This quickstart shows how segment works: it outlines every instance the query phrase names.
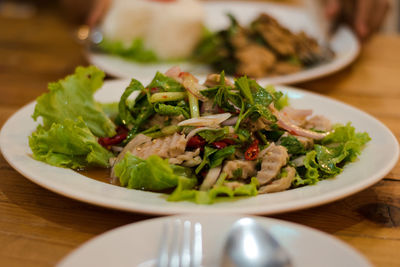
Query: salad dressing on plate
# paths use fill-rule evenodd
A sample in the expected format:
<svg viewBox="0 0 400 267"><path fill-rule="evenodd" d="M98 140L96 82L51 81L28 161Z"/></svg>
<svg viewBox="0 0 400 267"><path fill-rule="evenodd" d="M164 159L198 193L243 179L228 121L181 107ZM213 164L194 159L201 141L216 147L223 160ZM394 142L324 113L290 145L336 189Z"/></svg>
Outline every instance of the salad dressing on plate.
<svg viewBox="0 0 400 267"><path fill-rule="evenodd" d="M110 171L110 169L98 168L91 168L89 169L82 170L76 171L80 174L92 179L102 182L106 183L111 184Z"/></svg>

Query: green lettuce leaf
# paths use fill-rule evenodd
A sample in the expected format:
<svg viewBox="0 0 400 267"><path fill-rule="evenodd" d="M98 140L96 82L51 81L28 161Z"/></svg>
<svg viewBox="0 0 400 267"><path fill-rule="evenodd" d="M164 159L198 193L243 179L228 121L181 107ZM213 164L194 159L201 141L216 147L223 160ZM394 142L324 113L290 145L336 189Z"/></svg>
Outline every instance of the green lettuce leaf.
<svg viewBox="0 0 400 267"><path fill-rule="evenodd" d="M157 56L153 51L146 49L143 43L143 40L138 38L132 41L131 45L127 47L123 45L123 43L119 41L114 41L104 38L102 42L98 45L103 51L113 55L117 55L130 60L138 62L146 63L157 62L158 60Z"/></svg>
<svg viewBox="0 0 400 267"><path fill-rule="evenodd" d="M355 129L349 122L348 124L335 126L332 132L325 137L321 142L321 144L314 144L314 150L307 153L304 162L306 170L303 180L295 179L295 183L298 185L305 184L313 184L322 179L333 177L342 172L344 164L355 161L365 145L370 139L369 135L365 132L356 134Z"/></svg>
<svg viewBox="0 0 400 267"><path fill-rule="evenodd" d="M53 123L63 124L66 119L75 120L79 117L82 117L85 123L93 134L100 137L113 136L116 134L114 124L103 111L101 106L94 101L93 95L97 89L99 89L103 83L104 73L93 65L89 67L77 67L74 74L66 77L65 79L52 83L48 85L49 92L42 95L38 98L33 117L36 121L39 116L43 118L43 127L49 130Z"/></svg>
<svg viewBox="0 0 400 267"><path fill-rule="evenodd" d="M156 155L151 156L145 160L137 157L128 152L121 161L114 166L115 175L119 178L121 185L128 188L138 189L143 190L158 191L175 188L179 184L185 189L194 187L196 185L197 181L196 177L192 175L192 169L174 165L168 163L168 159L163 159Z"/></svg>
<svg viewBox="0 0 400 267"><path fill-rule="evenodd" d="M352 161L356 160L358 156L361 152L365 144L371 140L367 132L356 133L354 128L350 122L345 125L336 125L333 131L325 137L322 141L322 145L333 147L339 144L343 144L343 151L347 154L345 158L346 161Z"/></svg>
<svg viewBox="0 0 400 267"><path fill-rule="evenodd" d="M111 120L115 122L116 118L117 119L119 115L118 104L118 102L111 102L107 103L99 103L103 111Z"/></svg>
<svg viewBox="0 0 400 267"><path fill-rule="evenodd" d="M62 124L57 123L53 123L51 127L47 129L40 125L36 129L29 138L29 143L30 147L33 152L33 158L58 167L67 167L75 169L85 168L89 166L109 167L109 158L113 157L114 155L99 144L98 145L97 139L92 133L80 116L76 121L67 118Z"/></svg>
<svg viewBox="0 0 400 267"><path fill-rule="evenodd" d="M183 185L178 185L172 194L168 197L167 201L181 201L185 200L194 202L198 204L211 204L220 199L222 200L233 199L234 197L245 196L253 196L257 195L258 191L257 190L258 182L256 178L253 178L249 184L245 184L237 188L232 189L222 184L216 184L214 187L207 191L201 191L190 189L185 189Z"/></svg>

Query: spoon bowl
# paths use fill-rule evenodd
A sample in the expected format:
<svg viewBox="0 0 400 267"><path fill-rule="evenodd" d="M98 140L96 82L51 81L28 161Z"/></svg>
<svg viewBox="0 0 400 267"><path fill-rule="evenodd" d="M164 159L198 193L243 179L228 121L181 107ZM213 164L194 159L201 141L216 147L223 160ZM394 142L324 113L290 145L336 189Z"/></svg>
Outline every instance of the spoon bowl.
<svg viewBox="0 0 400 267"><path fill-rule="evenodd" d="M243 218L234 223L234 224L230 230L223 251L221 266L224 267L242 267L246 266L257 267L291 267L292 265L290 258L287 252L275 239L268 231L253 219L247 218Z"/></svg>

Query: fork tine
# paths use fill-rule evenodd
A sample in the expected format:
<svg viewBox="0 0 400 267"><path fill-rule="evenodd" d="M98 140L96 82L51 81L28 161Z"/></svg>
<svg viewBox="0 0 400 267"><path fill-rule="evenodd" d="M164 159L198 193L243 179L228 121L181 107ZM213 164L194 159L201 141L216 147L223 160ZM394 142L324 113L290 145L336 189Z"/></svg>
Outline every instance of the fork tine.
<svg viewBox="0 0 400 267"><path fill-rule="evenodd" d="M169 261L169 266L172 267L179 267L180 265L180 249L182 245L181 243L182 239L182 230L181 232L182 225L182 221L178 219L176 219L173 224L172 243L171 241L170 248L170 253L171 257Z"/></svg>
<svg viewBox="0 0 400 267"><path fill-rule="evenodd" d="M164 222L163 226L158 253L157 263L157 267L167 267L168 265L168 249L169 229L168 222Z"/></svg>
<svg viewBox="0 0 400 267"><path fill-rule="evenodd" d="M181 257L182 255L181 262L181 267L188 267L190 266L191 256L191 238L192 240L191 231L191 222L189 221L184 221L183 226L183 235L182 250Z"/></svg>
<svg viewBox="0 0 400 267"><path fill-rule="evenodd" d="M194 233L192 249L191 258L192 259L191 263L191 267L198 267L201 265L202 259L202 227L200 223L195 223L194 226Z"/></svg>
<svg viewBox="0 0 400 267"><path fill-rule="evenodd" d="M164 223L160 241L160 246L158 252L157 262L156 267L200 267L202 259L202 231L200 222L192 224L189 220L183 222L177 218L176 220Z"/></svg>

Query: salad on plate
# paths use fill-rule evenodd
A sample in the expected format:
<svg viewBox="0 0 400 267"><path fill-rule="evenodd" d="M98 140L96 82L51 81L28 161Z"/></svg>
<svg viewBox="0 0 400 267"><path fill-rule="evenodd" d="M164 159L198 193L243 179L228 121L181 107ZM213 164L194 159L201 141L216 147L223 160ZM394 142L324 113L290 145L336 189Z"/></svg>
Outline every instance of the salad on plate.
<svg viewBox="0 0 400 267"><path fill-rule="evenodd" d="M228 199L278 192L315 184L319 181L334 177L343 171L346 164L355 161L370 138L367 132L357 132L350 122L345 125L333 124L325 117L312 114L312 109L296 109L290 106L288 97L271 86L264 87L246 76L239 77L232 81L225 77L224 72L208 75L204 82L175 66L165 73L157 72L149 84L145 85L133 78L117 103L97 103L92 95L103 85L104 72L93 66L77 68L74 74L48 85L49 91L38 98L33 115L34 120L40 120L36 130L29 136L29 144L33 153L33 158L55 166L74 169L78 171L99 168L109 169L109 183L133 189L165 193L168 201L192 201L199 204L207 204Z"/></svg>

